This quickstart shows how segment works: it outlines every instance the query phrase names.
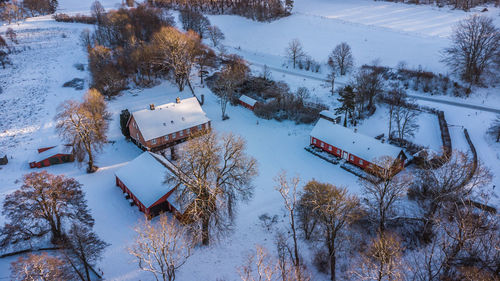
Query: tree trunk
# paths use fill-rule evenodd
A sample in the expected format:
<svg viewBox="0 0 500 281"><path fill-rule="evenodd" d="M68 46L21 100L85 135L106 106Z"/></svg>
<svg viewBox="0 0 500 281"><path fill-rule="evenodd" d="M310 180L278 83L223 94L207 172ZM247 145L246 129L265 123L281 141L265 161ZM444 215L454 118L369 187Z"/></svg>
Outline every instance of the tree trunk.
<svg viewBox="0 0 500 281"><path fill-rule="evenodd" d="M329 243L329 247L330 265L330 272L331 270L330 279L331 281L335 281L336 279L336 259L335 246L334 241L332 241Z"/></svg>
<svg viewBox="0 0 500 281"><path fill-rule="evenodd" d="M94 166L93 163L94 163L93 158L92 152L90 148L87 148L88 160L88 164L87 173L91 173L95 172Z"/></svg>
<svg viewBox="0 0 500 281"><path fill-rule="evenodd" d="M209 220L210 222L209 216L204 215L202 219L202 244L206 246L210 245L209 244L210 239L209 234Z"/></svg>
<svg viewBox="0 0 500 281"><path fill-rule="evenodd" d="M296 231L295 227L294 216L293 212L290 212L291 220L291 225L293 237L294 246L294 250L295 260L294 262L296 267L298 268L300 264L298 248L298 245Z"/></svg>

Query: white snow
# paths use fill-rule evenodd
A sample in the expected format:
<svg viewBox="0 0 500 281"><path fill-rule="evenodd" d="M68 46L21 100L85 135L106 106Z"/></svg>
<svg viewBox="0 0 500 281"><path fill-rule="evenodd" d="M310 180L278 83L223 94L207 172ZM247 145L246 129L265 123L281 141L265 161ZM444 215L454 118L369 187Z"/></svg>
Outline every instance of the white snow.
<svg viewBox="0 0 500 281"><path fill-rule="evenodd" d="M148 109L150 108L134 112L131 114L136 122L143 137L146 141L171 134L177 132L204 124L209 122L210 120L202 109L196 97L180 100L180 103L173 102L157 106L155 105L154 110Z"/></svg>
<svg viewBox="0 0 500 281"><path fill-rule="evenodd" d="M294 15L269 23L261 23L235 16L210 16L211 22L219 26L225 34L228 52L236 52L252 62L261 63L251 68L259 72L264 64L292 72L321 78L326 75L285 68L284 50L290 40L296 38L301 40L307 53L320 62L326 61L327 55L338 43L345 41L352 45L356 66L380 58L381 65L393 66L403 59L412 67L420 65L425 69L443 73L449 71L440 61L440 51L449 44L449 36L453 24L471 14L452 9L365 0L295 0ZM284 227L281 196L274 188L273 178L284 169L291 175L301 175L301 186L311 179L346 187L351 194L363 195L355 176L305 151L303 147L309 144L309 135L313 126L258 119L252 112L240 107L227 106L227 114L232 118L221 122L219 100L206 88L195 86L196 95L205 94L203 109L217 132L240 134L247 142L247 153L258 160L259 173L254 182L254 196L249 202L239 204L233 230L211 246L196 248L192 256L176 275L178 280L238 280L239 276L235 268L245 262L246 255L258 243L273 252L275 230ZM1 33L11 26L18 34L20 52L11 54L13 65L0 70L0 80L3 91L0 95L0 155L9 155L9 165L0 166L0 200L20 187L22 176L30 171L27 164L39 147L46 143L58 143L54 120L57 105L67 99L80 100L84 92L61 87L63 83L77 77L86 79L86 87L89 81L87 72L79 72L72 65L87 62L87 55L79 43L79 33L90 25L57 23L48 16L0 27ZM88 174L76 163L42 168L50 173L73 177L81 183L90 209L95 220L95 232L105 241L111 244L98 264L107 280L151 280L151 274L138 270L136 262L126 251L135 237L133 228L144 215L123 199L121 190L115 186L115 172L140 155L142 151L124 139L119 128L119 114L122 109L138 110L149 104L163 104L169 99L192 97L188 92L179 93L172 84L165 82L155 87L146 89L132 89L109 101L109 110L114 114L107 137L115 143L107 144L95 160L100 169L95 174ZM483 164L490 169L493 175L492 183L487 187L493 190L492 206L500 206L500 147L484 134L496 114L425 101L418 102L444 111L449 124L454 149L468 150L461 126L468 129ZM338 105L337 96L333 95L318 80L272 71L273 79L286 81L293 90L303 85L309 88L313 99L317 99L333 108ZM420 130L412 141L435 150L440 150L439 128L434 115L419 115ZM387 131L387 123L385 111L378 107L376 114L358 126L358 135L374 136ZM500 108L498 88L487 88L463 100ZM61 12L88 12L93 0L60 0ZM328 280L328 276L314 271L307 244L300 244L307 265L313 272L313 280ZM280 218L271 230L264 228L258 217L266 213ZM16 257L0 259L0 277L8 277L9 265ZM105 8L114 8L122 0L103 0ZM489 7L489 13L498 22L499 8ZM339 82L349 81L349 76L338 77ZM1 225L6 221L0 216Z"/></svg>
<svg viewBox="0 0 500 281"><path fill-rule="evenodd" d="M373 163L378 159L384 156L389 156L395 159L398 157L402 150L401 148L387 143L384 143L369 136L355 132L351 129L324 119L320 118L311 132L310 136L327 143L360 158Z"/></svg>
<svg viewBox="0 0 500 281"><path fill-rule="evenodd" d="M258 102L256 100L252 98L245 95L241 95L239 99L242 102L250 106L256 106L254 105Z"/></svg>

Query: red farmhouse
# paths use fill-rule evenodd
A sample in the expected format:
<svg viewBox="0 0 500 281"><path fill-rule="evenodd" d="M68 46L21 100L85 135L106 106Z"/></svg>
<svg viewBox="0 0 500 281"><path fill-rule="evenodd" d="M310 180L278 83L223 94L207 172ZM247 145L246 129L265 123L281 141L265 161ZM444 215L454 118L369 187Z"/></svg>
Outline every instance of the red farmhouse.
<svg viewBox="0 0 500 281"><path fill-rule="evenodd" d="M140 110L132 113L127 125L129 129L131 137L138 146L145 150L152 151L157 151L176 144L185 140L191 135L198 132L202 132L210 129L210 120L202 109L197 99L194 97L182 100L178 97L175 103L170 103L158 106L150 105L149 109Z"/></svg>
<svg viewBox="0 0 500 281"><path fill-rule="evenodd" d="M310 135L310 143L311 145L336 156L344 159L348 162L368 171L372 171L382 168L374 164L375 160L379 159L384 156L392 157L395 161L391 172L395 174L404 168L404 163L407 158L402 149L396 146L387 143L383 143L375 138L354 132L350 129L321 118L320 118L316 124Z"/></svg>
<svg viewBox="0 0 500 281"><path fill-rule="evenodd" d="M39 168L69 162L74 162L74 157L72 153L68 151L68 146L64 145L57 145L59 146L54 146L42 148L38 148L38 154L35 161L29 163L30 168Z"/></svg>
<svg viewBox="0 0 500 281"><path fill-rule="evenodd" d="M174 213L179 219L184 213L189 204L183 202L179 195L184 186L169 186L165 181L167 174L174 175L176 170L174 165L161 155L150 152L144 152L139 156L115 172L116 180L116 185L121 188L126 197L143 212L150 217L156 216L162 212L168 211Z"/></svg>
<svg viewBox="0 0 500 281"><path fill-rule="evenodd" d="M257 101L256 100L245 95L241 95L239 99L239 103L243 106L251 110L254 110L257 103Z"/></svg>

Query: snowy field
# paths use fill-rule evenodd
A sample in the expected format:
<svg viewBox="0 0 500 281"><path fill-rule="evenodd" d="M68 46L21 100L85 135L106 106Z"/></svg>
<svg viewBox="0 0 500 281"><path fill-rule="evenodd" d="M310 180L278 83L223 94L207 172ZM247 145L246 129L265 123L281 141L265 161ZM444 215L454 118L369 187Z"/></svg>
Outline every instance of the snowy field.
<svg viewBox="0 0 500 281"><path fill-rule="evenodd" d="M281 67L285 47L292 38L299 38L303 43L306 51L318 61L324 61L333 47L344 40L352 45L357 66L380 58L381 64L393 66L403 59L411 66L421 65L426 69L443 73L447 70L439 61L439 51L448 44L451 25L468 15L464 12L445 9L360 0L297 0L293 16L270 23L260 23L234 16L211 16L210 20L225 32L227 46L235 48L250 61ZM205 94L206 102L203 107L217 132L233 132L245 137L248 147L247 152L258 160L259 175L254 182L256 195L249 203L240 204L234 232L210 247L196 249L195 253L180 270L177 280L238 280L236 266L241 265L249 251L258 243L272 250L274 233L263 228L258 217L263 214L278 215L283 221L282 199L274 187L273 177L283 169L291 175L300 174L304 183L312 179L345 186L353 193L360 194L360 188L356 177L340 168L314 156L303 149L309 142L309 133L313 126L259 119L243 107L228 107L229 120L221 122L218 100L205 88L196 87L196 94ZM9 156L9 164L0 169L0 200L19 187L22 175L30 171L28 163L35 153L35 148L57 142L53 119L57 106L65 99L80 99L84 92L61 87L63 83L76 77L88 80L88 74L77 70L73 65L87 62L86 55L79 43L79 34L85 25L56 23L48 17L42 17L0 28L1 33L11 26L18 34L20 52L12 56L13 65L0 70L0 82L4 92L0 94L0 157L5 153ZM85 174L85 168L72 163L45 168L49 172L74 177L83 184L90 209L96 221L95 230L103 240L111 244L99 265L108 280L151 280L151 276L138 270L135 261L126 252L134 236L133 228L142 215L135 206L131 208L114 182L114 172L142 152L132 144L124 140L119 128L119 112L126 108L132 111L144 108L150 103L161 104L174 101L177 96L190 97L189 92L179 93L170 83L166 82L151 89L128 91L108 102L113 118L108 137L116 143L107 145L96 161L100 171L92 175ZM496 185L496 194L500 194L500 145L493 143L484 135L495 114L428 102L419 103L444 110L449 124L454 148L466 150L467 146L461 126L468 128L480 158L492 171L495 176L491 185ZM273 79L287 81L293 90L300 86L308 87L312 95L333 108L337 101L319 81L272 71ZM439 130L435 116L424 114L419 117L420 129L414 140L435 150L440 150ZM379 108L374 116L359 126L359 132L374 136L387 131L385 108ZM87 12L92 1L60 0L61 12ZM497 89L484 89L486 103L500 109ZM0 279L8 277L9 265L13 258L0 259ZM106 8L113 8L122 1L106 0L102 2ZM318 274L313 280L327 280L329 276ZM500 207L500 199L496 196L493 203ZM492 15L500 13L498 9L490 9Z"/></svg>

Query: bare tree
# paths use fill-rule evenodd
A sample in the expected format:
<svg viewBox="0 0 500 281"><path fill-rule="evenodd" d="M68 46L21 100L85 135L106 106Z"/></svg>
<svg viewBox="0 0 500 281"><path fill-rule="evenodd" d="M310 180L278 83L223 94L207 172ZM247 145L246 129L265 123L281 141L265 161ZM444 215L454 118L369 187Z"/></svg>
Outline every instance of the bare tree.
<svg viewBox="0 0 500 281"><path fill-rule="evenodd" d="M165 214L161 214L158 221L155 223L146 219L139 225L135 229L137 236L132 247L128 251L136 258L140 269L152 273L156 280L170 281L174 281L176 277L176 272L187 260L191 256L193 245L190 241L186 227L178 224L174 219L168 219Z"/></svg>
<svg viewBox="0 0 500 281"><path fill-rule="evenodd" d="M417 179L412 187L415 192L424 211L424 225L422 233L424 241L429 241L431 237L433 228L436 222L436 213L448 202L454 202L472 199L483 194L482 188L488 184L491 180L491 174L487 168L479 163L476 164L473 158L462 152L458 151L453 151L450 159L445 159L446 162L437 169L428 169L420 170L415 178Z"/></svg>
<svg viewBox="0 0 500 281"><path fill-rule="evenodd" d="M98 168L94 166L94 160L93 153L100 151L107 141L106 133L108 128L108 121L111 115L107 112L105 100L100 93L95 89L91 89L85 94L83 102L79 102L70 100L65 102L61 105L55 118L57 122L56 130L57 129L61 138L70 143L77 160L81 162L88 160L88 164L87 173L95 172Z"/></svg>
<svg viewBox="0 0 500 281"><path fill-rule="evenodd" d="M370 210L373 210L376 214L376 219L378 223L378 232L383 233L386 228L386 223L392 210L393 210L395 203L401 199L406 193L407 189L411 183L411 177L407 174L399 174L393 177L395 166L399 165L397 160L387 156L377 160L376 164L379 168L373 171L377 174L378 179L372 178L361 178L360 182L363 188L363 193L367 199L366 202Z"/></svg>
<svg viewBox="0 0 500 281"><path fill-rule="evenodd" d="M355 75L354 82L354 87L357 92L362 98L359 105L360 107L360 112L364 111L365 102L368 100L368 104L365 108L369 110L372 108L374 99L377 95L383 92L384 84L381 78L381 75L376 71L362 69Z"/></svg>
<svg viewBox="0 0 500 281"><path fill-rule="evenodd" d="M106 12L104 8L100 2L96 0L96 1L93 2L90 9L91 9L91 15L96 18L96 24L98 25L103 24L106 19Z"/></svg>
<svg viewBox="0 0 500 281"><path fill-rule="evenodd" d="M26 281L41 281L64 280L74 280L75 278L71 268L70 269L66 263L56 256L49 255L46 253L37 255L29 254L25 257L20 257L15 261L11 263L11 276L13 280Z"/></svg>
<svg viewBox="0 0 500 281"><path fill-rule="evenodd" d="M407 106L412 102L407 101L405 105L400 104L393 107L392 112L392 117L395 124L396 128L397 137L402 140L406 139L409 137L413 137L420 127L417 123L417 119L420 112Z"/></svg>
<svg viewBox="0 0 500 281"><path fill-rule="evenodd" d="M388 233L377 235L377 238L373 239L368 249L365 253L362 253L361 261L357 264L355 264L356 269L353 270L353 276L359 280L374 280L378 281L387 280L404 280L405 273L406 269L401 257L403 249L398 239L394 234Z"/></svg>
<svg viewBox="0 0 500 281"><path fill-rule="evenodd" d="M348 196L346 188L338 187L330 184L322 183L313 180L307 183L300 200L305 207L300 209L301 212L310 212L315 218L317 222L317 226L314 235L315 240L321 241L328 250L329 261L330 265L330 280L336 280L336 268L337 252L340 245L346 237L343 233L346 227L360 216L360 204L359 199L355 196Z"/></svg>
<svg viewBox="0 0 500 281"><path fill-rule="evenodd" d="M496 142L500 142L500 115L498 115L494 121L492 123L489 129L488 128L488 133L496 139Z"/></svg>
<svg viewBox="0 0 500 281"><path fill-rule="evenodd" d="M226 38L225 37L223 33L218 26L214 25L207 27L207 33L208 37L212 43L212 44L214 48L218 47L221 42L222 41Z"/></svg>
<svg viewBox="0 0 500 281"><path fill-rule="evenodd" d="M352 69L354 62L352 54L351 47L345 42L340 43L342 44L337 45L330 55L328 59L328 65L333 69L337 69L340 75L344 75Z"/></svg>
<svg viewBox="0 0 500 281"><path fill-rule="evenodd" d="M190 87L190 76L193 66L196 65L201 49L201 39L195 32L191 31L183 33L172 27L163 27L162 29L153 35L152 45L154 49L155 57L152 62L164 71L172 73L172 79L178 87L179 91L183 91L186 84Z"/></svg>
<svg viewBox="0 0 500 281"><path fill-rule="evenodd" d="M301 275L298 275L297 270L287 267L280 267L279 261L277 261L269 254L267 249L257 244L255 252L249 255L245 263L237 268L239 274L242 281L280 281L293 280L310 281L311 279L310 274L303 268L300 272Z"/></svg>
<svg viewBox="0 0 500 281"><path fill-rule="evenodd" d="M406 97L406 92L402 88L397 85L393 85L393 86L387 93L384 98L384 99L388 106L389 119L389 123L388 138L391 139L393 134L392 133L392 127L394 116L394 112L396 108L402 106L405 101Z"/></svg>
<svg viewBox="0 0 500 281"><path fill-rule="evenodd" d="M63 250L61 251L64 261L68 263L80 279L82 281L93 281L93 275L91 272L97 261L101 259L104 249L110 245L103 241L93 232L91 228L86 225L75 223L73 223L69 231L65 236L62 242Z"/></svg>
<svg viewBox="0 0 500 281"><path fill-rule="evenodd" d="M257 244L255 253L248 256L246 263L238 268L238 271L242 281L271 281L278 280L278 274L279 270L277 266L270 257L267 250L263 247Z"/></svg>
<svg viewBox="0 0 500 281"><path fill-rule="evenodd" d="M222 70L219 73L215 82L215 92L219 97L219 101L221 106L222 120L226 120L227 118L226 111L228 102L234 98L233 96L235 93L236 87L242 83L248 76L250 70L245 61L241 58L237 56L229 56L229 62L223 66Z"/></svg>
<svg viewBox="0 0 500 281"><path fill-rule="evenodd" d="M207 31L210 26L210 22L208 18L201 13L193 9L185 8L180 11L179 16L179 20L182 24L184 30L191 30L195 32L202 38L204 37Z"/></svg>
<svg viewBox="0 0 500 281"><path fill-rule="evenodd" d="M58 176L49 174L45 171L39 173L35 172L25 175L23 179L23 184L20 189L6 196L4 201L2 213L8 220L2 230L3 245L41 236L51 232L53 243L61 241L65 232L64 226L72 222L76 221L91 227L94 222L88 210L80 184L74 179L59 175Z"/></svg>
<svg viewBox="0 0 500 281"><path fill-rule="evenodd" d="M444 50L444 56L443 61L450 67L452 71L459 75L463 80L472 84L479 84L484 73L492 69L494 65L494 61L499 54L500 44L500 30L496 27L491 18L484 16L475 14L461 21L455 27L452 36L452 45Z"/></svg>
<svg viewBox="0 0 500 281"><path fill-rule="evenodd" d="M296 211L298 203L298 193L297 188L300 182L300 178L297 176L289 179L284 171L277 175L274 180L276 184L275 189L278 190L284 201L285 209L286 207L289 223L289 228L293 242L293 252L292 259L295 267L299 268L300 264L300 260L298 246L297 230L296 221Z"/></svg>
<svg viewBox="0 0 500 281"><path fill-rule="evenodd" d="M17 35L15 31L11 28L9 27L6 31L6 33L5 33L7 37L11 41L16 44L18 44Z"/></svg>
<svg viewBox="0 0 500 281"><path fill-rule="evenodd" d="M252 196L253 190L251 182L257 172L256 160L245 154L245 141L241 138L230 134L219 136L213 131L197 137L186 143L179 153L178 176L168 176L166 180L175 184L181 184L185 187L181 193L180 198L185 198L193 201L187 210L185 215L191 219L194 233L201 238L202 245L209 245L212 234L221 234L228 230L233 221L235 206L238 200L247 200Z"/></svg>
<svg viewBox="0 0 500 281"><path fill-rule="evenodd" d="M293 39L289 44L285 51L286 51L286 54L287 58L291 60L293 64L293 68L295 68L297 63L306 56L305 51L304 53L302 45L298 39Z"/></svg>

